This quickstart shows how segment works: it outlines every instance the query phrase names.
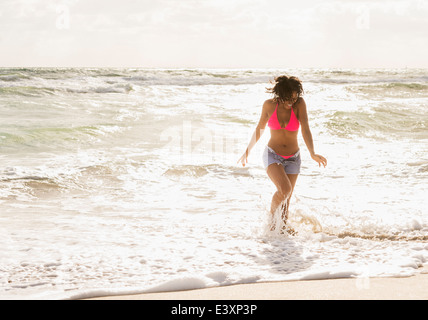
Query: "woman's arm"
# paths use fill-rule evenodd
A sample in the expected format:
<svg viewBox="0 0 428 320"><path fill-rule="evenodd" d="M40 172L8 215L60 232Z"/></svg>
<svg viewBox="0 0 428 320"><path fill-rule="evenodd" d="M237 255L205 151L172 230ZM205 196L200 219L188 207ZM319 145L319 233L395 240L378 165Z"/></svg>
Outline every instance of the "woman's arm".
<svg viewBox="0 0 428 320"><path fill-rule="evenodd" d="M306 104L303 98L300 98L299 105L299 120L301 125L302 131L302 135L305 143L308 149L313 160L315 160L321 167L321 163L324 167L327 165L327 161L323 156L316 154L315 153L312 135L309 125Z"/></svg>
<svg viewBox="0 0 428 320"><path fill-rule="evenodd" d="M266 125L269 119L269 112L271 104L268 99L263 105L262 112L257 126L254 132L246 150L237 163L241 162L244 167L247 162L248 164L248 157L250 152L255 145L263 134L265 130Z"/></svg>

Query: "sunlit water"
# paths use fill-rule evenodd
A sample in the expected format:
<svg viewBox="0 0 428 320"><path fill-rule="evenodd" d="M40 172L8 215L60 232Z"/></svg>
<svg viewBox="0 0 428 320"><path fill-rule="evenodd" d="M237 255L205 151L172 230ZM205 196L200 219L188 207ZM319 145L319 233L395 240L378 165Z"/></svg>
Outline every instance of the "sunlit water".
<svg viewBox="0 0 428 320"><path fill-rule="evenodd" d="M175 290L261 281L350 277L358 279L373 276L407 276L417 273L428 260L427 178L428 174L428 70L159 70L137 69L0 69L0 286L0 298L73 298L116 293ZM328 167L320 168L311 158L299 133L303 167L291 201L290 220L298 235L290 236L270 231L269 207L274 188L262 167L261 154L270 134L266 132L254 149L245 168L236 163L246 147L258 121L263 101L271 97L265 91L273 77L285 73L302 78L316 152L328 158Z"/></svg>

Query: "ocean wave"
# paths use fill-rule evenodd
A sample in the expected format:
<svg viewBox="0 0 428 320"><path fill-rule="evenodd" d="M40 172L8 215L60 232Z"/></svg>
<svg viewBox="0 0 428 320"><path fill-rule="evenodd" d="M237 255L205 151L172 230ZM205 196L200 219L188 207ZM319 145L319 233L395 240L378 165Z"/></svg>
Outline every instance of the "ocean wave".
<svg viewBox="0 0 428 320"><path fill-rule="evenodd" d="M413 241L428 241L428 235L423 233L419 234L418 233L408 234L390 234L386 233L374 234L366 234L357 232L347 231L344 231L335 233L331 232L325 232L327 235L334 236L341 239L348 238L355 238L367 240L382 241L404 241L408 242Z"/></svg>
<svg viewBox="0 0 428 320"><path fill-rule="evenodd" d="M29 97L40 97L52 95L62 95L65 93L80 94L101 93L116 93L127 94L134 90L133 86L130 84L117 84L113 86L86 87L75 88L67 87L58 87L54 88L50 87L20 86L4 87L0 87L0 96L5 95Z"/></svg>
<svg viewBox="0 0 428 320"><path fill-rule="evenodd" d="M381 224L375 224L367 226L340 227L342 228L326 227L322 228L322 232L327 235L341 239L350 238L356 238L365 240L384 241L403 241L407 242L416 241L420 241L424 242L428 241L428 228L415 219L408 222L407 225L401 225L396 228L388 227Z"/></svg>
<svg viewBox="0 0 428 320"><path fill-rule="evenodd" d="M19 73L15 74L0 74L0 81L9 82L21 81L22 80L31 78L29 76Z"/></svg>
<svg viewBox="0 0 428 320"><path fill-rule="evenodd" d="M217 164L212 164L192 165L184 164L182 165L176 165L172 166L163 172L162 176L171 177L190 177L197 178L202 177L206 175L213 174L218 178L225 177L233 177L237 178L242 176L247 177L252 176L247 168L242 168L234 166L225 165Z"/></svg>
<svg viewBox="0 0 428 320"><path fill-rule="evenodd" d="M69 93L79 93L83 94L92 93L123 93L127 94L135 89L133 87L131 84L117 84L119 85L100 87L78 88L68 88L62 89L65 91Z"/></svg>
<svg viewBox="0 0 428 320"><path fill-rule="evenodd" d="M188 86L211 85L231 85L248 84L265 83L273 79L273 75L270 71L255 72L251 70L214 70L192 69L111 69L65 68L35 68L33 69L3 69L0 75L0 81L11 82L11 83L23 80L27 80L36 83L42 81L46 81L64 80L71 83L87 83L103 81L121 81L125 84L136 85L165 85Z"/></svg>
<svg viewBox="0 0 428 320"><path fill-rule="evenodd" d="M113 86L98 87L78 88L67 88L59 87L55 88L41 87L26 86L22 87L0 87L0 95L7 95L29 97L42 97L52 95L62 95L65 93L72 93L74 94L79 93L83 94L96 93L122 93L127 94L135 89L133 87L131 84L120 84Z"/></svg>
<svg viewBox="0 0 428 320"><path fill-rule="evenodd" d="M184 176L197 177L201 177L207 174L208 174L208 169L203 166L191 165L183 165L179 166L174 166L166 170L163 174L163 176L176 177Z"/></svg>
<svg viewBox="0 0 428 320"><path fill-rule="evenodd" d="M121 127L114 125L85 125L87 126L65 127L50 127L34 128L22 130L16 129L14 133L4 132L0 132L0 147L7 148L8 151L24 148L26 149L39 148L55 149L59 148L63 149L76 148L83 145L98 142L102 139L108 138L109 135L120 131Z"/></svg>
<svg viewBox="0 0 428 320"><path fill-rule="evenodd" d="M264 76L248 77L242 78L230 76L222 75L211 75L207 74L199 77L191 77L184 75L180 76L168 77L146 77L144 76L128 77L122 79L138 85L159 86L193 86L216 85L247 85L256 84L267 83L272 80L272 76Z"/></svg>
<svg viewBox="0 0 428 320"><path fill-rule="evenodd" d="M56 93L57 89L48 87L44 87L24 86L14 86L10 87L0 87L0 96L9 95L14 96L35 97L40 97L49 95L53 95Z"/></svg>
<svg viewBox="0 0 428 320"><path fill-rule="evenodd" d="M21 180L28 180L41 181L45 181L50 179L48 177L34 176L23 176L21 177L6 178L2 178L1 177L0 182L7 182Z"/></svg>
<svg viewBox="0 0 428 320"><path fill-rule="evenodd" d="M325 126L329 132L340 137L347 138L357 136L372 137L384 139L388 139L392 133L395 137L398 134L403 137L416 137L424 139L428 138L428 118L420 113L418 110L411 110L410 108L402 109L391 107L374 107L370 113L365 110L357 111L336 111L330 115L328 121L325 122Z"/></svg>
<svg viewBox="0 0 428 320"><path fill-rule="evenodd" d="M82 84L106 82L113 82L135 86L150 86L154 85L189 86L218 85L236 85L267 84L280 74L296 75L306 83L319 84L331 84L368 85L381 86L389 85L394 88L407 88L411 90L425 90L428 79L426 70L382 70L312 69L149 69L137 68L133 69L119 68L33 68L29 69L0 69L0 82L9 83L16 83L28 80L33 86L42 81L55 81L59 80L78 85L76 89L70 88L73 92L80 93L92 92L94 88L79 90ZM101 93L108 92L119 92L118 88L101 89ZM51 86L56 88L56 82Z"/></svg>
<svg viewBox="0 0 428 320"><path fill-rule="evenodd" d="M401 225L397 228L393 228L382 224L375 223L366 225L362 224L360 225L356 224L349 226L334 227L328 225L324 225L314 216L303 212L301 210L294 211L289 220L290 225L299 233L312 234L321 234L321 237L325 236L324 241L336 239L356 238L357 239L377 241L403 241L407 242L416 241L428 241L428 228L415 219L407 223L407 225Z"/></svg>
<svg viewBox="0 0 428 320"><path fill-rule="evenodd" d="M21 202L32 201L38 199L58 196L59 192L63 189L61 185L57 179L48 176L32 174L29 175L24 172L15 172L13 175L7 172L0 175L0 186L1 194L0 199L8 201L12 200L16 201L17 200Z"/></svg>
<svg viewBox="0 0 428 320"><path fill-rule="evenodd" d="M388 97L401 98L407 98L428 96L428 82L399 82L378 82L370 84L365 83L364 85L350 86L347 87L347 91L355 93L368 95L372 99L383 99Z"/></svg>
<svg viewBox="0 0 428 320"><path fill-rule="evenodd" d="M427 84L419 83L412 83L414 82L408 83L401 82L397 82L395 83L390 83L383 85L379 85L380 88L391 89L396 89L400 90L404 89L419 90L426 90L428 89L428 85Z"/></svg>

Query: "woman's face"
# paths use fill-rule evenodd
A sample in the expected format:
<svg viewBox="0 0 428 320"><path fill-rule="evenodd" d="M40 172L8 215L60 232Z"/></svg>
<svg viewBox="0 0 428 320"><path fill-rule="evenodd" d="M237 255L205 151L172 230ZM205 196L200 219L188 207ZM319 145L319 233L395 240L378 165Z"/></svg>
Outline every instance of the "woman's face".
<svg viewBox="0 0 428 320"><path fill-rule="evenodd" d="M298 98L299 98L297 92L293 92L292 99L284 101L285 105L286 108L289 109L293 106L293 104L297 102Z"/></svg>

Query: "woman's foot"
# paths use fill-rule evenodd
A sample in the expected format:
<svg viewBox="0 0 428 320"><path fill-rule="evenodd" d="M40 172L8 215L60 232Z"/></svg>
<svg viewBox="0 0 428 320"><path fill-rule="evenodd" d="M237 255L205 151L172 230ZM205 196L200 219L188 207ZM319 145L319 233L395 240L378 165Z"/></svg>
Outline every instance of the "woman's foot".
<svg viewBox="0 0 428 320"><path fill-rule="evenodd" d="M298 233L298 232L294 230L295 229L288 225L285 225L284 227L283 225L280 231L280 234L288 234L292 236L296 236Z"/></svg>

